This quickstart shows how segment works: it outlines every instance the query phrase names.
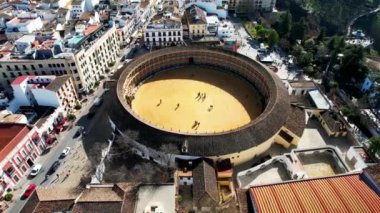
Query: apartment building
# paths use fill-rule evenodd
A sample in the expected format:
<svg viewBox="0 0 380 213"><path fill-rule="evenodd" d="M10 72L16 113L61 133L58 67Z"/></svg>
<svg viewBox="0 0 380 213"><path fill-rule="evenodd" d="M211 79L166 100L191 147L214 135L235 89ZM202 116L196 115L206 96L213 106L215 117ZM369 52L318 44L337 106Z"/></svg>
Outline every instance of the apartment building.
<svg viewBox="0 0 380 213"><path fill-rule="evenodd" d="M26 13L28 14L21 13L16 17L7 22L6 23L7 28L6 26L5 34L8 40L12 40L12 41L16 40L24 35L30 34L38 30L42 29L43 25L42 19L36 15L38 14Z"/></svg>
<svg viewBox="0 0 380 213"><path fill-rule="evenodd" d="M15 79L12 83L12 88L14 92L14 102L17 102L16 105L21 106L47 106L57 108L62 107L66 113L73 109L75 105L78 101L77 95L74 83L72 79L68 74L63 76L21 76Z"/></svg>
<svg viewBox="0 0 380 213"><path fill-rule="evenodd" d="M31 50L23 53L17 51L14 44L7 43L0 48L0 87L6 87L10 85L13 80L22 75L34 75L38 76L43 75L70 75L74 81L79 93L87 92L94 86L95 82L100 80L101 76L104 75L109 62L115 61L120 49L117 39L116 30L115 26L107 27L101 24L86 25L83 32L75 35L68 35L64 40L50 39L52 38L41 39L31 42L24 42L22 48Z"/></svg>
<svg viewBox="0 0 380 213"><path fill-rule="evenodd" d="M71 13L71 17L72 19L76 19L79 18L82 13L85 12L85 0L73 0L71 6L72 4Z"/></svg>
<svg viewBox="0 0 380 213"><path fill-rule="evenodd" d="M188 25L189 33L190 38L205 37L208 33L207 29L207 24L206 15L207 15L206 11L195 5L192 5L186 9L185 14L187 25Z"/></svg>
<svg viewBox="0 0 380 213"><path fill-rule="evenodd" d="M27 126L26 124L0 123L0 140L1 144L3 144L0 148L0 192L1 194L9 188L14 187L21 179L29 174L28 171L34 164L37 157L42 153L46 146L45 142L41 138L34 127Z"/></svg>
<svg viewBox="0 0 380 213"><path fill-rule="evenodd" d="M236 14L243 15L248 15L248 14L256 11L263 12L271 12L275 6L276 2L276 0L230 0L230 4L232 6L228 8L231 10L234 10Z"/></svg>
<svg viewBox="0 0 380 213"><path fill-rule="evenodd" d="M163 8L163 10L153 17L151 23L147 25L144 34L144 40L146 45L153 46L164 46L179 45L183 43L183 30L182 25L181 18L179 14L178 8L169 6Z"/></svg>

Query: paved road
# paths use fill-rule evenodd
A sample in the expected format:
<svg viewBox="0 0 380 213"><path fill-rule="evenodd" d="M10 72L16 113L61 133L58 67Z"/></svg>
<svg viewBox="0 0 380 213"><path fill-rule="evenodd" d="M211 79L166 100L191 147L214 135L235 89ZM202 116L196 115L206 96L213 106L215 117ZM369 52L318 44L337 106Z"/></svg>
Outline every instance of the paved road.
<svg viewBox="0 0 380 213"><path fill-rule="evenodd" d="M45 175L48 170L51 166L59 157L61 153L65 147L72 147L76 143L81 142L81 137L74 139L73 138L74 133L82 126L78 126L75 121L72 128L61 133L58 137L58 143L55 147L51 148L50 152L44 155L39 157L35 163L39 163L43 165L43 170L34 178L30 180L26 178L20 181L21 189L22 190L18 190L18 196L16 196L15 201L12 206L8 210L8 212L15 213L20 212L23 207L28 199L22 200L19 198L28 185L33 183L37 185L39 188L44 187L48 187L54 178L55 174L51 175L49 179L45 181ZM88 98L88 100L81 110L79 114L77 114L77 120L86 115L93 103L95 97L103 93L105 91L100 87L95 93L95 94ZM97 121L94 118L85 123L84 122L84 127L91 127L93 123ZM61 160L61 164L62 163L65 159Z"/></svg>

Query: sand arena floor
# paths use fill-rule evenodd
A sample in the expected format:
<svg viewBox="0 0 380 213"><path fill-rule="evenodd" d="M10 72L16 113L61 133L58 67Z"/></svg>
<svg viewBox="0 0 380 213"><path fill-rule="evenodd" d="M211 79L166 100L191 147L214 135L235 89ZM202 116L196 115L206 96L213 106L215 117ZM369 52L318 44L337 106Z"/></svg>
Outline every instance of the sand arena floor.
<svg viewBox="0 0 380 213"><path fill-rule="evenodd" d="M210 133L228 131L242 126L250 122L261 114L263 106L260 96L255 88L243 79L232 74L219 71L208 68L193 66L189 66L161 72L146 80L138 89L132 104L132 110L140 116L144 121L164 129L180 132L197 133ZM205 98L198 96L198 93L205 94ZM196 121L200 123L197 126Z"/></svg>

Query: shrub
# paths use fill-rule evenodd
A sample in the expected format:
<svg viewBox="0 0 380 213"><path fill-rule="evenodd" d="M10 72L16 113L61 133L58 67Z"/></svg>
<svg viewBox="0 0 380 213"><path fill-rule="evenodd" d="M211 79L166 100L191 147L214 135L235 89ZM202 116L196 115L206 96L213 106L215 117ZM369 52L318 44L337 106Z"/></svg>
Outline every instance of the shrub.
<svg viewBox="0 0 380 213"><path fill-rule="evenodd" d="M115 61L110 61L109 63L108 61L108 66L111 67L115 65Z"/></svg>
<svg viewBox="0 0 380 213"><path fill-rule="evenodd" d="M77 110L79 110L83 107L78 103L77 103L74 108Z"/></svg>
<svg viewBox="0 0 380 213"><path fill-rule="evenodd" d="M13 194L9 193L8 193L4 196L4 200L7 201L11 201L13 197Z"/></svg>
<svg viewBox="0 0 380 213"><path fill-rule="evenodd" d="M68 120L70 121L74 121L76 118L77 117L73 114L69 114L67 117Z"/></svg>
<svg viewBox="0 0 380 213"><path fill-rule="evenodd" d="M106 68L105 71L107 73L111 72L110 71L110 69Z"/></svg>
<svg viewBox="0 0 380 213"><path fill-rule="evenodd" d="M94 87L98 87L100 83L99 81L96 81Z"/></svg>
<svg viewBox="0 0 380 213"><path fill-rule="evenodd" d="M90 89L89 92L90 94L94 93L94 89Z"/></svg>
<svg viewBox="0 0 380 213"><path fill-rule="evenodd" d="M106 79L105 78L105 76L101 75L99 76L100 80Z"/></svg>

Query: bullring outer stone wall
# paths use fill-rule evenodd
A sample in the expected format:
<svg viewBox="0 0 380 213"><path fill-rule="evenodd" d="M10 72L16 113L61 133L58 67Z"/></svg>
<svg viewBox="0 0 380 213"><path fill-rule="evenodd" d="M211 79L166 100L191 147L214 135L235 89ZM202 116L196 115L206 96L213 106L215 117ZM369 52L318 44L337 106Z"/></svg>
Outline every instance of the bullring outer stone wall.
<svg viewBox="0 0 380 213"><path fill-rule="evenodd" d="M159 50L140 56L126 66L118 81L116 91L118 107L115 107L110 117L118 127L123 131L130 129L140 132L139 142L149 147L157 149L163 144L167 143L172 144L178 147L178 154L201 156L213 156L228 155L232 153L238 153L252 148L273 138L285 123L290 109L290 105L287 91L279 78L261 64L244 56L228 51L209 48L201 48L177 47ZM137 86L148 77L160 71L172 68L178 66L182 66L192 64L203 66L210 66L234 73L246 79L254 85L265 100L265 107L263 113L250 123L237 129L226 132L218 133L206 133L198 134L173 132L156 127L146 123L140 119L132 110L129 102L132 98ZM186 146L185 152L182 146ZM120 109L116 113L115 109Z"/></svg>

